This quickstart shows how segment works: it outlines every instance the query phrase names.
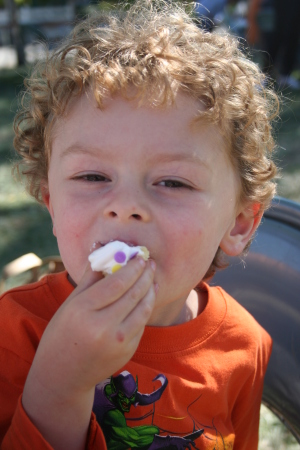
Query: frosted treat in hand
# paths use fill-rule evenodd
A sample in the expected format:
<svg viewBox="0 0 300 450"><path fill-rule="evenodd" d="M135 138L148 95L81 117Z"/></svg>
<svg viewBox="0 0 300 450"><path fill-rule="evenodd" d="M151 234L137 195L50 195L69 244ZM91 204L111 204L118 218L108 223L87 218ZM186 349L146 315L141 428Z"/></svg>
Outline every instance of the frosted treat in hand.
<svg viewBox="0 0 300 450"><path fill-rule="evenodd" d="M88 258L91 264L92 271L101 271L105 275L114 273L122 267L126 265L128 261L138 255L142 257L146 261L149 257L149 252L146 247L140 246L130 246L123 242L117 241L113 241L108 243L104 246L96 250L90 254Z"/></svg>

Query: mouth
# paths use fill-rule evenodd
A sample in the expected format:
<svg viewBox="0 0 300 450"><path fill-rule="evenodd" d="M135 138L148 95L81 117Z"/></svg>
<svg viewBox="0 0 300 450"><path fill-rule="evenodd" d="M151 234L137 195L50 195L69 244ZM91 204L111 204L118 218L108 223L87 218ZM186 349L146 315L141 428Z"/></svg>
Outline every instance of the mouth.
<svg viewBox="0 0 300 450"><path fill-rule="evenodd" d="M123 402L122 405L123 410L128 411L129 411L130 407L129 406L127 403Z"/></svg>
<svg viewBox="0 0 300 450"><path fill-rule="evenodd" d="M90 247L90 252L92 252L102 247L103 247L109 243L116 241L119 241L124 243L130 247L134 247L138 245L138 244L132 241L129 241L118 238L114 238L116 239L112 239L105 241L98 241L94 242L91 248Z"/></svg>

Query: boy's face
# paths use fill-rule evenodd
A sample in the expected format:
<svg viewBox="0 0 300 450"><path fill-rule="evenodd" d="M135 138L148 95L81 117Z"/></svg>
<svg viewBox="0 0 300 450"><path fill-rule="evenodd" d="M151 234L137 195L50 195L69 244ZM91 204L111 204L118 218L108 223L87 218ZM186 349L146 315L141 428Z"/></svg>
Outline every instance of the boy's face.
<svg viewBox="0 0 300 450"><path fill-rule="evenodd" d="M84 95L70 105L68 114L55 125L53 132L53 142L49 173L49 193L44 199L52 217L62 259L69 274L76 283L80 281L88 262L88 256L95 242L106 243L114 239L147 247L157 266L155 280L159 285L157 308L172 302L183 303L190 292L202 279L210 265L219 246L229 253L228 240L232 239L236 224L239 183L226 153L224 144L216 126L192 127L191 122L202 105L182 94L178 94L175 106L164 110L145 106L137 108L135 103L127 101L120 97L108 100L103 111L97 108L96 103Z"/></svg>

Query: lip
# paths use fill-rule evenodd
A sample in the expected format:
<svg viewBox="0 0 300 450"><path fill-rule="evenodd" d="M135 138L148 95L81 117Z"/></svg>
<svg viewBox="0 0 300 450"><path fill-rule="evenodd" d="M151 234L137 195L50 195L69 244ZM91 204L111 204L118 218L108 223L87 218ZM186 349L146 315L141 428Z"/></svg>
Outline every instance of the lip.
<svg viewBox="0 0 300 450"><path fill-rule="evenodd" d="M90 252L92 252L98 249L99 248L103 247L110 242L119 241L124 243L130 247L134 247L140 245L133 241L120 238L116 237L117 238L106 240L108 241L95 241L90 249Z"/></svg>

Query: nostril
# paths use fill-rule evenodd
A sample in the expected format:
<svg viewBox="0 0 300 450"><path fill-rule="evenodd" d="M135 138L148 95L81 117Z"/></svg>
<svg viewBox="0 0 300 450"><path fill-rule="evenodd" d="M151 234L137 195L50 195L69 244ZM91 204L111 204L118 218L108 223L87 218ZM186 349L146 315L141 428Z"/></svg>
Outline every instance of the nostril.
<svg viewBox="0 0 300 450"><path fill-rule="evenodd" d="M138 214L132 214L132 217L138 220L141 220L141 216Z"/></svg>
<svg viewBox="0 0 300 450"><path fill-rule="evenodd" d="M131 217L137 220L141 220L142 218L143 217L139 214L131 214ZM112 211L109 214L109 216L113 218L118 216L118 214L116 212Z"/></svg>

